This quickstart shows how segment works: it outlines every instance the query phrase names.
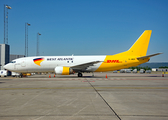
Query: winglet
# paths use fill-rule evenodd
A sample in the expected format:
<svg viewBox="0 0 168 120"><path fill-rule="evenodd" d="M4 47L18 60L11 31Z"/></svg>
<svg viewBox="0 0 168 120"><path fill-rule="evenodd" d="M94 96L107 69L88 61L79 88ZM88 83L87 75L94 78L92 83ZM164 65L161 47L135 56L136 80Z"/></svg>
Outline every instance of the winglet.
<svg viewBox="0 0 168 120"><path fill-rule="evenodd" d="M162 54L164 53L155 53L157 54L146 55L148 56L137 57L138 61L140 59L143 59L151 57Z"/></svg>

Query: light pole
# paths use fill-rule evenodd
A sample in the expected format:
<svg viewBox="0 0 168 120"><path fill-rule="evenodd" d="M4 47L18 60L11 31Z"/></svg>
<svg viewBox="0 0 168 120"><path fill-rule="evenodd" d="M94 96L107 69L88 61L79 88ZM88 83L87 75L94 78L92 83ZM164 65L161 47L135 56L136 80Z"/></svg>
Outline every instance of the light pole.
<svg viewBox="0 0 168 120"><path fill-rule="evenodd" d="M10 6L6 5L4 5L4 44L8 44L8 9L12 9ZM5 10L6 10L6 11L5 12Z"/></svg>
<svg viewBox="0 0 168 120"><path fill-rule="evenodd" d="M25 23L25 56L28 56L28 26L30 26L30 24L29 23Z"/></svg>
<svg viewBox="0 0 168 120"><path fill-rule="evenodd" d="M37 51L36 56L39 56L39 35L41 35L38 31L37 36Z"/></svg>

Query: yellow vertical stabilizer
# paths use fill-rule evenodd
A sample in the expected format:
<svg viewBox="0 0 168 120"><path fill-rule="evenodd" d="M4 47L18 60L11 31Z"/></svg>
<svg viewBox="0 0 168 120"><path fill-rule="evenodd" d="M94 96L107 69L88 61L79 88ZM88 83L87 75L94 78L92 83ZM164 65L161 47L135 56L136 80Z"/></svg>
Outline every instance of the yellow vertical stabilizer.
<svg viewBox="0 0 168 120"><path fill-rule="evenodd" d="M151 35L152 31L153 30L145 30L142 34L132 46L127 52L126 50L127 55L136 56L146 56L147 51Z"/></svg>

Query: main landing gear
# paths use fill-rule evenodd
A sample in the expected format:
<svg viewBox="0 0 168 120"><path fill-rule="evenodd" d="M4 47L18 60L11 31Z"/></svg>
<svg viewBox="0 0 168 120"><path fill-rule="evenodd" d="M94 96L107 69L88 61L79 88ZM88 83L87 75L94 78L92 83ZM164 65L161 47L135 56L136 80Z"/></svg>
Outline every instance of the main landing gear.
<svg viewBox="0 0 168 120"><path fill-rule="evenodd" d="M23 74L21 72L19 76L21 79L23 76Z"/></svg>
<svg viewBox="0 0 168 120"><path fill-rule="evenodd" d="M78 75L78 77L82 77L83 76L82 73L79 72Z"/></svg>

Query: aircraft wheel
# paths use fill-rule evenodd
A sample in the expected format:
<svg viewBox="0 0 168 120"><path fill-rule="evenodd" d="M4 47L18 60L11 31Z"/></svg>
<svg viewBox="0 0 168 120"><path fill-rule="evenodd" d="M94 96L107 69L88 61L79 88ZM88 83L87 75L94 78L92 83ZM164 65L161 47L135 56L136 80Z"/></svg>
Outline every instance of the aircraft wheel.
<svg viewBox="0 0 168 120"><path fill-rule="evenodd" d="M82 77L83 76L82 73L78 73L78 77Z"/></svg>

